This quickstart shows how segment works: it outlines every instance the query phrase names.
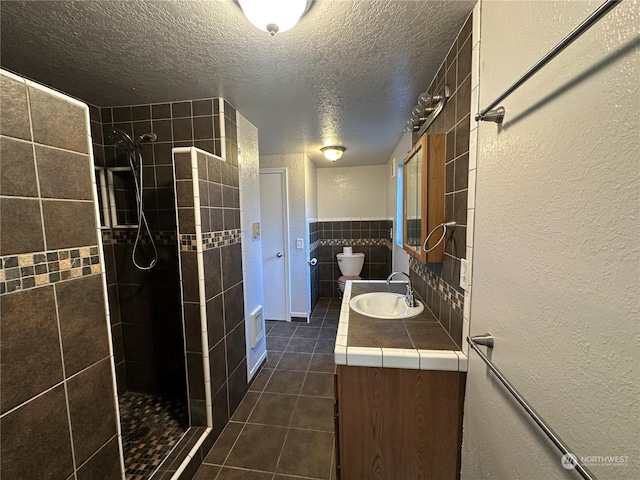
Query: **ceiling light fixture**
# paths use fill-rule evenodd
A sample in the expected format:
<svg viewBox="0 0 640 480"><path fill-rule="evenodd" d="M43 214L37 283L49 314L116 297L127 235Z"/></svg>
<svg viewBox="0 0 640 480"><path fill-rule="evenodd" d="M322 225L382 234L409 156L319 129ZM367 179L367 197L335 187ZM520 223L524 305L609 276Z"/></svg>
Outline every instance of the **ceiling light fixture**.
<svg viewBox="0 0 640 480"><path fill-rule="evenodd" d="M234 0L239 4L245 15L250 22L259 29L269 33L273 36L277 33L281 33L291 29L308 10L313 2L308 0Z"/></svg>
<svg viewBox="0 0 640 480"><path fill-rule="evenodd" d="M341 158L346 148L342 146L328 146L321 148L321 150L327 159L334 162Z"/></svg>

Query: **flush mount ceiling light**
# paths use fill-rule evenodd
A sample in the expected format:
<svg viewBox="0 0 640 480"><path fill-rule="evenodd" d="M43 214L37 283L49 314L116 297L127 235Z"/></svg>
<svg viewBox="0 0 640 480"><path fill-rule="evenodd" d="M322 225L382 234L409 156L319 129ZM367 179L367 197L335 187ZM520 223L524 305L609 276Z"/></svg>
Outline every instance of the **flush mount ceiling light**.
<svg viewBox="0 0 640 480"><path fill-rule="evenodd" d="M321 150L327 159L334 162L341 158L346 148L342 146L328 146L321 148Z"/></svg>
<svg viewBox="0 0 640 480"><path fill-rule="evenodd" d="M313 2L308 0L233 0L240 5L240 6L248 20L259 29L269 33L273 36L277 33L281 33L291 29L308 10Z"/></svg>

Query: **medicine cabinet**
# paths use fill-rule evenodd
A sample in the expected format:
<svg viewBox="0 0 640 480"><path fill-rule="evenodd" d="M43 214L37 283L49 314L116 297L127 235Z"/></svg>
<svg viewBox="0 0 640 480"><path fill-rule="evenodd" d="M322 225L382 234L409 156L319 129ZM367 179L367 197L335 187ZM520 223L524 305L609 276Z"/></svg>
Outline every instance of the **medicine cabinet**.
<svg viewBox="0 0 640 480"><path fill-rule="evenodd" d="M423 246L429 232L444 222L445 168L445 155L446 143L445 134L428 134L424 133L409 152L404 160L403 179L404 183L403 208L403 247L412 256L422 263L442 262L444 258L444 241L428 253ZM434 235L427 246L427 250L434 246L438 239L438 235Z"/></svg>

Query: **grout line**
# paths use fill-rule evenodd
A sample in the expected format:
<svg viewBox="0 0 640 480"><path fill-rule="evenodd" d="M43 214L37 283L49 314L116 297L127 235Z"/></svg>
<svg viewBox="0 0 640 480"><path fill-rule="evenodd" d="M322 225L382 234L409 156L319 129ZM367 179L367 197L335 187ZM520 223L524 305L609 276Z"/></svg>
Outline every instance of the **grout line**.
<svg viewBox="0 0 640 480"><path fill-rule="evenodd" d="M64 359L64 354L60 322L59 309L56 285L53 285L53 291L56 313L56 317L58 332L60 352L61 361L62 365L63 381L68 422L73 466L74 471L73 476L77 479L77 466L75 449L73 437L73 430L71 418L70 406L66 370Z"/></svg>
<svg viewBox="0 0 640 480"><path fill-rule="evenodd" d="M45 252L47 249L47 242L46 237L44 216L40 182L38 166L36 155L36 151L34 139L33 122L32 118L31 105L30 92L27 84L25 82L25 88L28 111L29 123L31 139L30 142L32 147L32 151L35 179L36 183L39 206L41 223L41 227L43 239L43 245ZM24 197L13 197L16 198L26 198ZM27 197L32 199L32 197Z"/></svg>

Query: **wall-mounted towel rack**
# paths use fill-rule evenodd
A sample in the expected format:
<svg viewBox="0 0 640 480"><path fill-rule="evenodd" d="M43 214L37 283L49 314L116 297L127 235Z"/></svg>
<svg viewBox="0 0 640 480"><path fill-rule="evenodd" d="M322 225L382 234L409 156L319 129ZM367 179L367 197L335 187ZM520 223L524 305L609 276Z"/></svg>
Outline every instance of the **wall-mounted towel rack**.
<svg viewBox="0 0 640 480"><path fill-rule="evenodd" d="M503 107L496 108L499 104L560 53L622 1L623 0L607 0L586 19L571 32L559 43L492 102L485 108L475 115L475 121L492 121L498 123L502 123L505 111Z"/></svg>
<svg viewBox="0 0 640 480"><path fill-rule="evenodd" d="M573 468L586 480L597 480L595 476L582 464L578 458L530 405L502 374L497 368L478 347L478 345L483 345L493 349L494 341L492 335L488 333L479 336L467 337L466 341L479 356L509 392L525 410L534 421L554 444L563 453L563 461Z"/></svg>

